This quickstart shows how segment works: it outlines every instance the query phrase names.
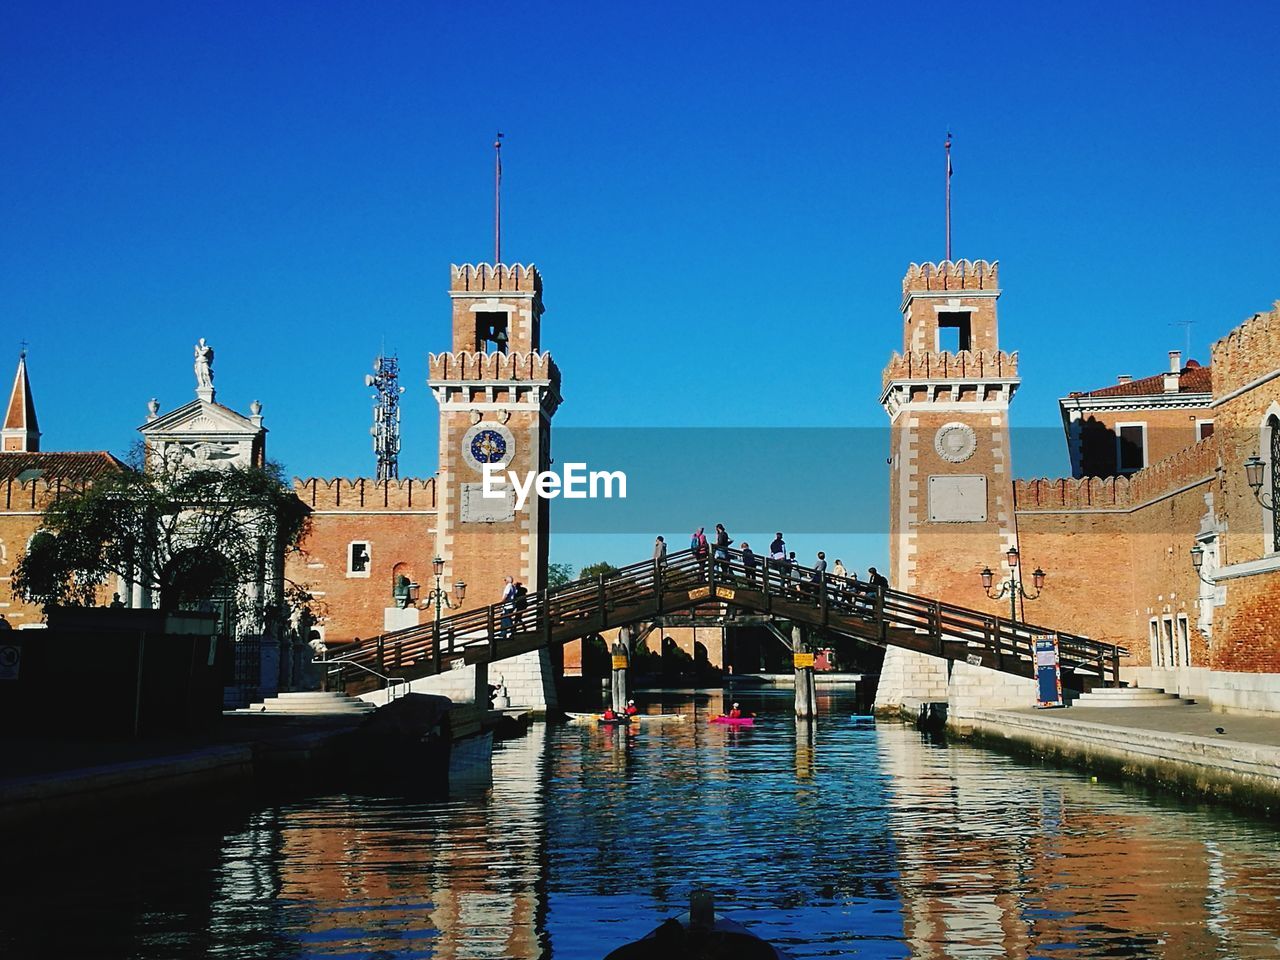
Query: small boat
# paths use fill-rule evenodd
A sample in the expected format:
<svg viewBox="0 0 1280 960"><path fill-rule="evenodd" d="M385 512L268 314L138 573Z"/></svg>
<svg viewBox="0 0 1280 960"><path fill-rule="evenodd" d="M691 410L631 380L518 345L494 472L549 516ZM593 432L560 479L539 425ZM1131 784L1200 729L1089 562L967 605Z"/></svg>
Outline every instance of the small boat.
<svg viewBox="0 0 1280 960"><path fill-rule="evenodd" d="M620 726L627 725L631 722L631 718L625 715L618 715L611 718L607 718L603 716L597 716L596 719L599 724L609 726Z"/></svg>
<svg viewBox="0 0 1280 960"><path fill-rule="evenodd" d="M631 721L653 722L660 721L682 721L687 718L682 714L646 714L640 713L630 716ZM570 722L593 722L601 719L601 715L597 713L565 712Z"/></svg>
<svg viewBox="0 0 1280 960"><path fill-rule="evenodd" d="M691 911L665 921L642 939L618 948L607 955L603 960L672 960L676 957L703 960L732 956L737 960L791 960L791 956L751 933L743 926L729 919L715 914L713 898L708 891L696 890L692 894Z"/></svg>
<svg viewBox="0 0 1280 960"><path fill-rule="evenodd" d="M713 724L719 724L731 726L749 727L754 725L754 717L750 716L745 716L736 718L725 715L722 715L711 718L709 722Z"/></svg>
<svg viewBox="0 0 1280 960"><path fill-rule="evenodd" d="M851 715L850 719L859 723L874 723L876 719L874 715Z"/></svg>

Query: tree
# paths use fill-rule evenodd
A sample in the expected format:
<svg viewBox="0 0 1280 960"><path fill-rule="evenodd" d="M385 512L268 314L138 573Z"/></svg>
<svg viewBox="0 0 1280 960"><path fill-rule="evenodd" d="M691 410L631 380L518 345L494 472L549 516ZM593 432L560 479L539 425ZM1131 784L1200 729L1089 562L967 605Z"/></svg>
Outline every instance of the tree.
<svg viewBox="0 0 1280 960"><path fill-rule="evenodd" d="M12 573L14 594L45 607L93 605L100 588L114 576L144 586L165 610L208 597L214 589L233 591L240 600L252 599L258 617L285 600L282 557L303 539L310 511L283 482L279 468L201 467L152 459L144 471L136 461L133 469L102 478L81 492L61 497L46 509L41 525L48 536L36 536Z"/></svg>
<svg viewBox="0 0 1280 960"><path fill-rule="evenodd" d="M593 578L602 574L607 575L616 572L619 568L606 561L601 561L583 567L579 575L579 579Z"/></svg>
<svg viewBox="0 0 1280 960"><path fill-rule="evenodd" d="M567 563L549 563L547 569L546 587L551 588L562 586L572 581L574 577L574 569L572 565Z"/></svg>

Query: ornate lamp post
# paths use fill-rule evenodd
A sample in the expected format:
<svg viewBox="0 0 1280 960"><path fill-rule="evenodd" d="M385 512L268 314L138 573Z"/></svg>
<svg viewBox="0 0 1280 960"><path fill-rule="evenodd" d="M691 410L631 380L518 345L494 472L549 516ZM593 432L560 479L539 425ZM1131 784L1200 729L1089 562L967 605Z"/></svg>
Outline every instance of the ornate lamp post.
<svg viewBox="0 0 1280 960"><path fill-rule="evenodd" d="M434 603L435 611L435 621L438 627L441 618L443 609L454 609L460 606L465 597L466 587L465 582L458 580L453 586L453 597L442 587L442 579L445 561L438 556L433 559L433 567L436 585L428 594L426 601L427 605Z"/></svg>
<svg viewBox="0 0 1280 960"><path fill-rule="evenodd" d="M1252 456L1246 460L1244 464L1247 483L1253 492L1255 497L1264 508L1271 511L1275 511L1277 507L1274 496L1271 503L1267 502L1262 495L1261 490L1264 482L1265 462L1257 456Z"/></svg>
<svg viewBox="0 0 1280 960"><path fill-rule="evenodd" d="M980 575L984 591L990 599L999 600L1007 594L1010 598L1012 622L1017 623L1017 601L1019 597L1028 600L1036 600L1042 591L1046 575L1044 571L1037 567L1033 573L1034 594L1026 592L1020 573L1020 556L1016 547L1011 547L1006 554L1010 573L1008 579L1000 583L997 592L992 592L995 573L988 567L984 567Z"/></svg>
<svg viewBox="0 0 1280 960"><path fill-rule="evenodd" d="M1201 571L1203 564L1205 551L1198 543L1190 549L1191 563L1199 579L1203 582L1207 584L1216 586L1216 582L1205 577Z"/></svg>

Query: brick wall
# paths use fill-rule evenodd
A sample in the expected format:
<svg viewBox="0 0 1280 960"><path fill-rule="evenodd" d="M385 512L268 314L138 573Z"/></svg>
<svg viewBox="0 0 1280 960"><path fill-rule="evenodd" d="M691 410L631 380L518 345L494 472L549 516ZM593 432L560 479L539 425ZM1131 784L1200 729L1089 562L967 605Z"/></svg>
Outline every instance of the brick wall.
<svg viewBox="0 0 1280 960"><path fill-rule="evenodd" d="M397 573L419 583L423 600L434 585L431 562L436 552L436 484L434 478L379 481L368 479L294 479L295 494L313 509L310 527L299 552L289 558L285 576L309 589L318 600L325 640L331 644L383 633L385 608L393 606L392 588ZM348 554L351 542L368 543L369 564L367 577L348 575Z"/></svg>

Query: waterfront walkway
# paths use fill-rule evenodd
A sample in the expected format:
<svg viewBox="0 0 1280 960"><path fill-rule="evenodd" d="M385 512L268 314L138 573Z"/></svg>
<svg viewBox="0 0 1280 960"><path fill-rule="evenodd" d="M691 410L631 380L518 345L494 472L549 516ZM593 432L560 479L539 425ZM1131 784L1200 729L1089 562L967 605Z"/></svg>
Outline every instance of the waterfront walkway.
<svg viewBox="0 0 1280 960"><path fill-rule="evenodd" d="M985 745L1032 755L1201 798L1274 814L1280 807L1280 718L1217 713L1206 703L1163 707L1072 707L1060 710L1014 709L978 710L952 721L952 729Z"/></svg>

